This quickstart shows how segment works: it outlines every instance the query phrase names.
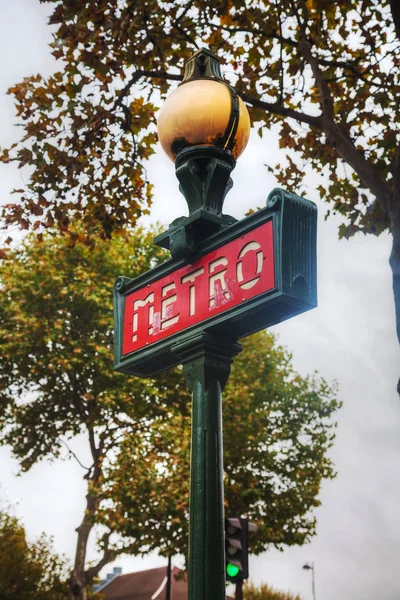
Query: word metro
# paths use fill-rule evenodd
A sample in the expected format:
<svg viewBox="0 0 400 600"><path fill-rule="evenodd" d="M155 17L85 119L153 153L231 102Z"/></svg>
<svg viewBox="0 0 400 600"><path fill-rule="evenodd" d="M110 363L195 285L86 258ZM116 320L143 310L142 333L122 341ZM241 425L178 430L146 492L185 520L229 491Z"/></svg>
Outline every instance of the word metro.
<svg viewBox="0 0 400 600"><path fill-rule="evenodd" d="M191 263L163 277L132 293L126 297L125 304L123 343L123 356L205 320L274 287L274 265L272 219L260 226L220 248L212 251Z"/></svg>

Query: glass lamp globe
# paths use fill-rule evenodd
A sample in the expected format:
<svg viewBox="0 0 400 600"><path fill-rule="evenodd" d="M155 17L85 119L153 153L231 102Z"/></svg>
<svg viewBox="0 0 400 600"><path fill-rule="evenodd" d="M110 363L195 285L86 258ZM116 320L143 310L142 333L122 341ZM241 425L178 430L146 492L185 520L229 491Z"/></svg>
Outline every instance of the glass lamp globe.
<svg viewBox="0 0 400 600"><path fill-rule="evenodd" d="M230 151L235 159L242 153L248 142L250 131L250 120L248 110L240 97L236 96L238 101L238 114L233 115L233 94L237 94L223 82L215 79L198 78L183 83L169 95L161 108L158 119L158 134L161 145L168 156L174 161L177 155L182 149L197 146L216 147L224 151Z"/></svg>

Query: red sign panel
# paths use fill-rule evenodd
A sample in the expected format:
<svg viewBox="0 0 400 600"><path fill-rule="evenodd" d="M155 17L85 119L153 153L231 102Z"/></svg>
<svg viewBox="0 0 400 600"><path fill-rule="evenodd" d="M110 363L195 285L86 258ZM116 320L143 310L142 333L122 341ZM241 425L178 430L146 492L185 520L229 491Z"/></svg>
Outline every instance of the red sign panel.
<svg viewBox="0 0 400 600"><path fill-rule="evenodd" d="M208 319L258 295L274 288L275 282L274 271L273 238L272 219L238 238L165 276L126 296L125 301L122 355L126 355Z"/></svg>

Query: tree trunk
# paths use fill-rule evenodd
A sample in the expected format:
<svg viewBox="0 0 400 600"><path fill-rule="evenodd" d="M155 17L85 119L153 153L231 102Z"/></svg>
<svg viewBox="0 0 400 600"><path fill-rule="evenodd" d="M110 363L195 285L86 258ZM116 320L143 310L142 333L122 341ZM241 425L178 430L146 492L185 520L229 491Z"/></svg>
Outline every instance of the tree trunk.
<svg viewBox="0 0 400 600"><path fill-rule="evenodd" d="M93 518L99 503L99 498L94 489L99 482L102 475L101 465L103 456L105 434L100 436L99 446L96 446L93 427L88 425L88 431L89 443L93 461L93 465L86 476L88 487L88 492L86 496L86 504L84 516L82 522L76 530L78 535L74 565L69 582L71 600L86 600L87 596L87 586L92 584L93 578L98 572L100 568L93 567L87 571L85 568L87 547L89 536L93 527ZM104 564L100 561L99 566Z"/></svg>
<svg viewBox="0 0 400 600"><path fill-rule="evenodd" d="M88 540L92 526L88 521L87 514L85 514L81 524L77 529L78 536L74 567L70 579L70 586L71 600L86 600L87 597L86 592L87 581L85 569L85 563ZM87 505L91 504L88 497Z"/></svg>

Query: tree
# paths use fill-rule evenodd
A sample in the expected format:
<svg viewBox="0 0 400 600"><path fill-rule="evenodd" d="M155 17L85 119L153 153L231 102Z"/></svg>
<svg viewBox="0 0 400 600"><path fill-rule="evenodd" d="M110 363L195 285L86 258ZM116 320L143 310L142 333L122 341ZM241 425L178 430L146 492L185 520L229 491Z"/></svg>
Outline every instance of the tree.
<svg viewBox="0 0 400 600"><path fill-rule="evenodd" d="M85 513L77 531L77 549L69 587L74 598L84 599L87 587L103 567L121 553L137 554L156 548L166 555L179 536L179 549L185 552L188 478L188 430L190 419L190 395L179 368L147 381L114 372L112 361L112 285L121 272L135 276L153 266L165 255L150 242L154 233L137 228L127 235L87 245L84 231L75 224L74 237L45 235L41 242L32 235L1 265L0 332L1 350L0 373L0 430L2 442L10 445L23 470L27 470L40 460L68 454L75 457L84 469L87 488ZM314 531L314 517L306 512L318 504L317 495L321 478L333 476L333 468L325 453L332 442L334 429L333 414L338 407L334 391L321 380L297 377L290 365L290 357L274 344L270 335L250 344L247 360L257 358L255 344L264 344L263 362L250 367L244 357L231 393L241 400L240 418L250 418L251 409L259 412L252 429L255 444L261 444L256 453L250 442L243 443L246 432L236 418L229 435L241 441L243 453L227 457L229 510L247 511L249 505L256 515L257 496L274 498L276 525L271 521L260 539L259 549L269 543L303 543ZM88 464L75 455L70 440L79 433L86 436L90 458ZM86 565L87 543L97 530L100 555L97 564ZM267 474L255 472L267 468L273 475L269 484ZM267 493L273 485L275 495ZM131 522L125 523L129 510ZM276 467L268 465L274 459Z"/></svg>
<svg viewBox="0 0 400 600"><path fill-rule="evenodd" d="M255 586L250 584L246 584L244 588L243 593L244 600L302 600L298 595L295 596L290 593L281 592L274 589L267 585L263 584L258 588Z"/></svg>
<svg viewBox="0 0 400 600"><path fill-rule="evenodd" d="M35 543L28 543L24 528L18 520L5 512L0 511L0 597L4 600L49 600L67 600L69 596L66 584L67 572L65 560L56 555L53 550L51 541L43 534Z"/></svg>
<svg viewBox="0 0 400 600"><path fill-rule="evenodd" d="M4 207L3 222L7 226L17 222L24 228L67 227L72 217L83 213L89 235L96 229L106 236L134 221L147 207L152 187L146 176L145 161L155 149L155 111L172 86L180 81L183 63L201 44L210 47L227 66L226 73L250 109L253 125L262 137L271 128L279 132L282 155L277 165L269 165L280 184L301 191L303 173L313 171L328 176L328 184L319 186L320 197L329 202L330 210L343 216L338 235L346 238L360 232L377 235L389 228L394 236L391 257L398 334L400 340L400 196L399 77L400 13L397 0L261 0L250 5L239 0L194 0L169 3L162 0L116 0L82 1L40 0L53 6L50 22L55 28L53 55L62 62L62 69L46 81L39 75L25 79L8 91L15 96L18 117L25 131L21 141L2 151L1 161L30 167L31 177L25 190L16 190L19 200Z"/></svg>
<svg viewBox="0 0 400 600"><path fill-rule="evenodd" d="M164 393L164 389L152 381L129 378L113 371L112 354L112 289L115 278L129 266L133 275L148 269L158 261L163 254L149 245L152 234L138 230L133 237L116 239L111 243L86 246L82 234L76 229L74 245L69 238L48 236L43 242L29 238L1 268L0 334L1 344L0 379L0 421L2 442L10 445L23 470L28 470L39 460L67 454L75 456L69 440L79 434L86 435L91 462L83 466L88 486L85 513L78 529L76 556L70 586L78 599L102 567L118 555L118 549L110 547L109 541L112 531L103 531L100 546L103 554L98 563L86 569L86 553L88 541L94 525L93 516L100 501L104 459L118 446L120 435L127 429L143 432L147 430L152 419L161 418L168 401L180 410L180 399Z"/></svg>
<svg viewBox="0 0 400 600"><path fill-rule="evenodd" d="M317 499L322 479L334 477L333 465L326 454L334 439L335 424L331 416L338 407L332 388L317 376L301 378L293 369L290 354L276 343L273 334L261 332L241 341L244 350L235 360L223 399L225 494L225 511L227 516L244 516L257 524L258 530L251 540L251 551L257 555L271 545L281 549L286 545L303 545L315 534L316 520L312 510L321 503ZM186 554L188 517L190 426L190 417L185 414L166 414L149 433L145 444L138 434L126 436L121 446L121 451L106 473L107 495L114 508L112 512L99 510L99 521L126 536L141 535L142 551L157 549L164 555ZM178 388L185 389L183 377L179 372Z"/></svg>

